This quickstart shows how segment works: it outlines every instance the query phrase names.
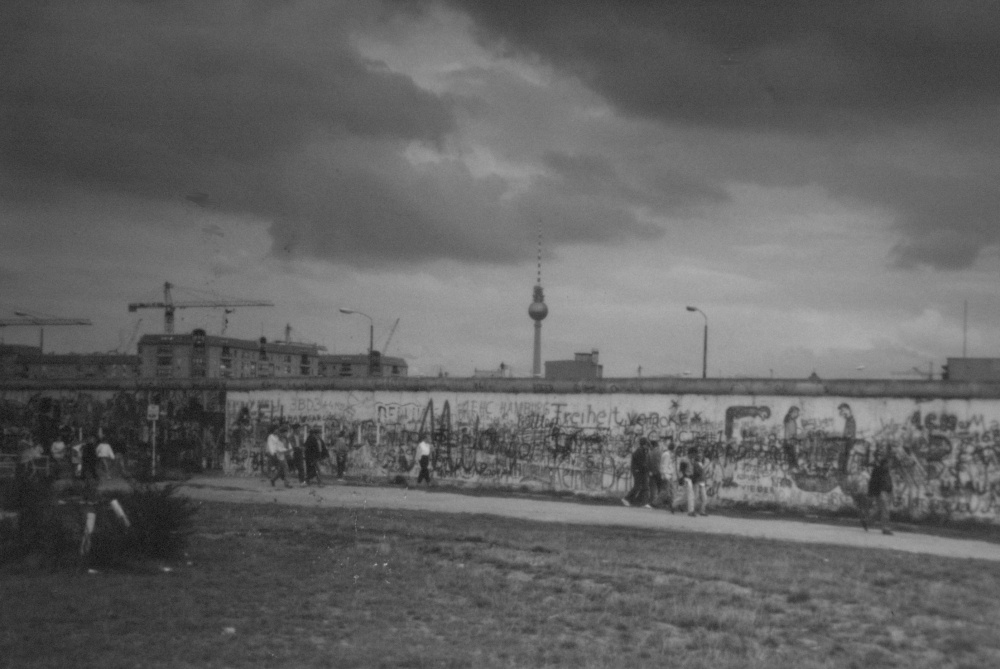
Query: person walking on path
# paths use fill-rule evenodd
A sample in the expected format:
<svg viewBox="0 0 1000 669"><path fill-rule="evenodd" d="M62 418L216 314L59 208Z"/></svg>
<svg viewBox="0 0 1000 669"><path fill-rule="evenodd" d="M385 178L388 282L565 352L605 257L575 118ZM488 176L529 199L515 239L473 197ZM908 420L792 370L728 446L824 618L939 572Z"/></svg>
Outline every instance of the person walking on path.
<svg viewBox="0 0 1000 669"><path fill-rule="evenodd" d="M889 468L889 456L886 449L876 453L876 461L871 473L868 485L868 494L863 505L861 523L866 532L872 519L873 506L877 511L879 523L884 535L893 535L889 525L889 519L893 486L891 474Z"/></svg>
<svg viewBox="0 0 1000 669"><path fill-rule="evenodd" d="M647 438L641 437L637 448L632 452L630 467L633 480L633 485L631 489L622 500L624 506L642 506L646 508L651 508L649 501L649 446Z"/></svg>
<svg viewBox="0 0 1000 669"><path fill-rule="evenodd" d="M275 486L276 482L279 478L284 482L286 489L293 486L288 480L288 471L287 458L288 448L284 438L286 434L287 427L274 425L267 438L266 447L267 454L272 464L272 473L270 479L272 487Z"/></svg>
<svg viewBox="0 0 1000 669"><path fill-rule="evenodd" d="M692 480L692 471L693 467L691 458L681 451L679 459L677 463L678 475L678 485L684 492L686 503L687 511L689 515L695 515L694 510L694 490ZM691 452L696 449L690 449Z"/></svg>
<svg viewBox="0 0 1000 669"><path fill-rule="evenodd" d="M99 480L98 466L99 460L97 452L97 437L92 435L87 437L81 448L81 478L86 481L90 480L95 482Z"/></svg>
<svg viewBox="0 0 1000 669"><path fill-rule="evenodd" d="M675 512L676 501L678 496L677 491L677 475L676 466L674 461L675 453L675 449L672 437L668 436L663 437L667 446L660 448L662 449L659 468L660 478L662 488L660 494L660 504L664 503L668 506L671 513Z"/></svg>
<svg viewBox="0 0 1000 669"><path fill-rule="evenodd" d="M694 505L689 502L689 515L693 516L696 515L694 507L698 508L698 513L703 516L707 516L707 486L706 475L703 457L696 449L691 449L691 481L694 491Z"/></svg>
<svg viewBox="0 0 1000 669"><path fill-rule="evenodd" d="M306 486L305 445L301 433L301 426L297 423L292 425L288 442L292 460L299 482L301 486Z"/></svg>
<svg viewBox="0 0 1000 669"><path fill-rule="evenodd" d="M648 463L649 493L649 504L653 507L658 507L665 488L665 483L661 473L661 467L663 455L661 446L657 438L654 436L649 438Z"/></svg>
<svg viewBox="0 0 1000 669"><path fill-rule="evenodd" d="M430 485L430 471L429 467L432 448L426 434L422 433L419 437L419 442L417 446L415 457L420 467L420 471L417 480L417 485L423 481Z"/></svg>
<svg viewBox="0 0 1000 669"><path fill-rule="evenodd" d="M314 426L309 429L309 435L305 441L304 446L305 473L304 480L306 484L315 479L317 486L322 486L322 481L320 476L319 465L320 460L329 456L326 452L326 448L321 436L321 428Z"/></svg>
<svg viewBox="0 0 1000 669"><path fill-rule="evenodd" d="M115 460L115 454L111 446L106 439L101 439L96 448L96 454L102 466L103 474L105 478L111 478L113 471Z"/></svg>
<svg viewBox="0 0 1000 669"><path fill-rule="evenodd" d="M337 479L343 479L346 471L350 446L346 430L341 428L334 442L334 448L336 463Z"/></svg>

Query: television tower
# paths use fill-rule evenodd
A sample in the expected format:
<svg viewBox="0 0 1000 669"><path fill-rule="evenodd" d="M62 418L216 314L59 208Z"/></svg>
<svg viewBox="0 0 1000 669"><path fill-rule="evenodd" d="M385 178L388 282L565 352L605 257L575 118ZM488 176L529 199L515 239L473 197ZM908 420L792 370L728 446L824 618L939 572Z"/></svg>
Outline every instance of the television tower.
<svg viewBox="0 0 1000 669"><path fill-rule="evenodd" d="M537 282L533 289L533 301L528 310L529 316L534 322L534 339L532 377L538 378L542 376L541 346L541 321L548 315L548 309L544 301L543 289L541 283L541 233L539 233L538 240L537 271Z"/></svg>

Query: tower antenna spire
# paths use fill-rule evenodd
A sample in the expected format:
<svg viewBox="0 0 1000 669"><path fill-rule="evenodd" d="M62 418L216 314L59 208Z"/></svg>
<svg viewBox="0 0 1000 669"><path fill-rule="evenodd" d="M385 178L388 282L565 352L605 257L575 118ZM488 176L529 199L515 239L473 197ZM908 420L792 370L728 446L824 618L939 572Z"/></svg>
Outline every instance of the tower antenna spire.
<svg viewBox="0 0 1000 669"><path fill-rule="evenodd" d="M541 321L548 315L548 308L544 301L544 295L541 280L542 234L539 228L537 251L537 282L533 289L533 301L529 307L529 316L534 322L534 340L532 374L536 378L542 376L541 351Z"/></svg>
<svg viewBox="0 0 1000 669"><path fill-rule="evenodd" d="M542 233L540 229L538 233L537 254L537 283L541 286L542 252Z"/></svg>

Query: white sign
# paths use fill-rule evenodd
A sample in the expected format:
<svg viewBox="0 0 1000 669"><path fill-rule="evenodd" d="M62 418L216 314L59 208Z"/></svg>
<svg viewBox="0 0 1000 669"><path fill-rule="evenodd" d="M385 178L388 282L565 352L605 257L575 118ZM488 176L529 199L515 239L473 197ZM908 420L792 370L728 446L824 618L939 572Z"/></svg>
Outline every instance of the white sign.
<svg viewBox="0 0 1000 669"><path fill-rule="evenodd" d="M159 419L160 410L159 406L154 404L147 405L147 420L151 421L155 421Z"/></svg>

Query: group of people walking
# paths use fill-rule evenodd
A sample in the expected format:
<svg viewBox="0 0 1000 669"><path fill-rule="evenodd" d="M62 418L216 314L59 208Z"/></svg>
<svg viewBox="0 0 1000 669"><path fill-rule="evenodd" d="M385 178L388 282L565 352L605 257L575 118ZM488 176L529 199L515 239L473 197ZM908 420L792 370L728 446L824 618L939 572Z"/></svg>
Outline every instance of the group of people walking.
<svg viewBox="0 0 1000 669"><path fill-rule="evenodd" d="M707 515L707 486L705 462L701 453L696 447L689 448L686 454L678 453L671 437L665 438L666 446L662 446L658 439L642 437L631 456L630 464L633 486L622 500L623 505L647 508L667 508L674 514L682 500L686 500L687 511L690 516Z"/></svg>
<svg viewBox="0 0 1000 669"><path fill-rule="evenodd" d="M707 516L707 471L703 454L695 447L689 448L685 454L676 451L672 438L665 437L666 447L661 446L657 439L642 437L631 456L630 464L633 486L621 501L627 507L666 508L675 513L684 499L689 516ZM868 531L870 526L877 522L883 534L893 535L889 520L892 502L893 484L890 469L890 455L888 447L880 447L876 451L865 494L860 495L857 499L863 530Z"/></svg>
<svg viewBox="0 0 1000 669"><path fill-rule="evenodd" d="M273 487L280 478L286 487L292 487L292 483L289 479L290 468L296 472L299 484L304 487L314 483L318 486L322 485L320 466L321 462L328 461L336 472L337 479L343 479L347 468L348 458L351 448L350 439L346 430L341 428L333 439L332 449L328 446L319 426L306 427L298 424L276 424L271 427L266 442L265 449L270 470L268 477Z"/></svg>
<svg viewBox="0 0 1000 669"><path fill-rule="evenodd" d="M63 431L46 447L39 443L28 434L24 435L20 442L17 470L19 474L26 477L43 476L53 479L68 477L94 481L114 476L118 468L115 451L107 440L95 434L91 434L73 443L73 432Z"/></svg>

